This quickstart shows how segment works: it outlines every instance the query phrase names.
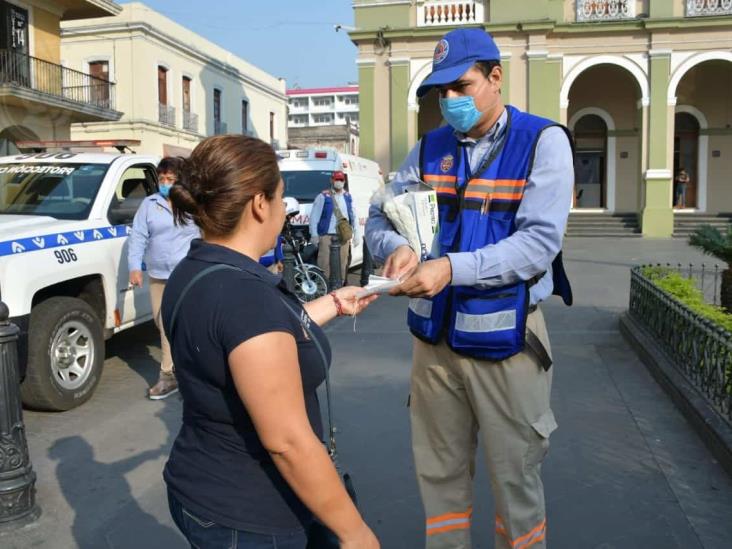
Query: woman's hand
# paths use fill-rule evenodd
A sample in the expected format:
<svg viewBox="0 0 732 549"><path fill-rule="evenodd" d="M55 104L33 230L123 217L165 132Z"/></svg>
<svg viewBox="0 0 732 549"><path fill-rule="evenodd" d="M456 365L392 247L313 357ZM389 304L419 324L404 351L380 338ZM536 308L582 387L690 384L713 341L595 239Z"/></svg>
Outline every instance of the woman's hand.
<svg viewBox="0 0 732 549"><path fill-rule="evenodd" d="M378 298L378 295L373 295L363 298L357 298L358 294L362 292L364 288L353 286L348 286L338 289L333 292L340 302L343 314L350 316L356 315L364 310L374 301Z"/></svg>
<svg viewBox="0 0 732 549"><path fill-rule="evenodd" d="M379 541L369 527L364 522L363 525L359 532L356 532L353 538L341 539L341 549L379 549L380 545Z"/></svg>

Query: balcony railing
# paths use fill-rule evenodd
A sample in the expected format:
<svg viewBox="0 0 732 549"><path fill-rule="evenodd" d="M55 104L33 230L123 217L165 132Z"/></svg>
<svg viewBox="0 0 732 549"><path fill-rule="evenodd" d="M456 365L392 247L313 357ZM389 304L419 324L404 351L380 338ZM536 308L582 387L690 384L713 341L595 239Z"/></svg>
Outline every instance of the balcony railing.
<svg viewBox="0 0 732 549"><path fill-rule="evenodd" d="M585 22L606 21L628 19L635 17L635 0L577 0L576 5L576 20L579 22Z"/></svg>
<svg viewBox="0 0 732 549"><path fill-rule="evenodd" d="M482 0L465 1L447 0L426 0L420 5L418 5L417 18L418 26L422 27L427 26L461 25L466 24L483 23L485 19L485 10Z"/></svg>
<svg viewBox="0 0 732 549"><path fill-rule="evenodd" d="M175 108L169 105L159 103L159 117L158 119L161 124L169 126L175 126Z"/></svg>
<svg viewBox="0 0 732 549"><path fill-rule="evenodd" d="M218 120L214 120L214 134L217 135L222 135L227 133L227 125L225 122Z"/></svg>
<svg viewBox="0 0 732 549"><path fill-rule="evenodd" d="M0 51L0 85L11 85L35 91L49 96L66 100L78 104L111 110L115 110L115 84L103 79L24 54L11 50L5 49Z"/></svg>
<svg viewBox="0 0 732 549"><path fill-rule="evenodd" d="M183 111L183 128L188 131L194 132L198 132L198 115L189 111Z"/></svg>
<svg viewBox="0 0 732 549"><path fill-rule="evenodd" d="M726 15L732 15L732 0L687 0L686 5L686 13L687 17Z"/></svg>

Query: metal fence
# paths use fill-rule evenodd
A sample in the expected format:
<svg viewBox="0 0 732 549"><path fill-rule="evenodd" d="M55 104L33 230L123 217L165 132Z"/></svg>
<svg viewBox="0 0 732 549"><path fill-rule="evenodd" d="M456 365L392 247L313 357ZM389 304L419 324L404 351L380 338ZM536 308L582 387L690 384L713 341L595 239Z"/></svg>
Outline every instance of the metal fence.
<svg viewBox="0 0 732 549"><path fill-rule="evenodd" d="M188 131L197 132L198 130L198 115L189 111L183 110L183 128Z"/></svg>
<svg viewBox="0 0 732 549"><path fill-rule="evenodd" d="M103 79L11 50L0 50L0 83L22 87L77 103L106 109L115 110L115 84Z"/></svg>
<svg viewBox="0 0 732 549"><path fill-rule="evenodd" d="M629 309L630 315L651 332L667 356L693 385L703 394L728 422L732 422L732 334L710 321L695 313L656 285L643 274L644 267L634 267L631 272L630 300ZM697 271L701 276L701 269L695 270L693 266L688 266L692 279Z"/></svg>
<svg viewBox="0 0 732 549"><path fill-rule="evenodd" d="M171 126L175 126L175 108L167 104L159 103L159 107L158 112L159 116L158 118L160 123L164 125Z"/></svg>

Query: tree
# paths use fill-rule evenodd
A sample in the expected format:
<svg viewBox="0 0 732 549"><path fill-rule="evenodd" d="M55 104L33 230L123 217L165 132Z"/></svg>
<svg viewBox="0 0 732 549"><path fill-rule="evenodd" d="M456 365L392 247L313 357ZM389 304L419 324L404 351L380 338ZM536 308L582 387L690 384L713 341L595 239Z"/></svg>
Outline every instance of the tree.
<svg viewBox="0 0 732 549"><path fill-rule="evenodd" d="M726 263L727 268L722 272L722 276L720 294L720 304L728 312L732 313L732 225L729 226L725 234L710 225L702 225L690 236L689 243L690 245L699 249L704 253L712 256Z"/></svg>

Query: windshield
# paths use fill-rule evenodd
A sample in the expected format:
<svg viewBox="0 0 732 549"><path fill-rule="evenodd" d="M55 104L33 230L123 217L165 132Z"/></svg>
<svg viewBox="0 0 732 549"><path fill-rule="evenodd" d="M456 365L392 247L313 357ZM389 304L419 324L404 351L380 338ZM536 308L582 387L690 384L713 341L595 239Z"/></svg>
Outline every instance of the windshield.
<svg viewBox="0 0 732 549"><path fill-rule="evenodd" d="M0 214L39 215L49 216L61 219L81 220L87 218L107 170L108 164L66 164L62 163L46 164L17 163L0 165Z"/></svg>
<svg viewBox="0 0 732 549"><path fill-rule="evenodd" d="M318 194L325 190L329 189L331 185L332 171L283 171L281 173L285 186L285 196L290 196L295 198L300 201L311 202L315 199Z"/></svg>

